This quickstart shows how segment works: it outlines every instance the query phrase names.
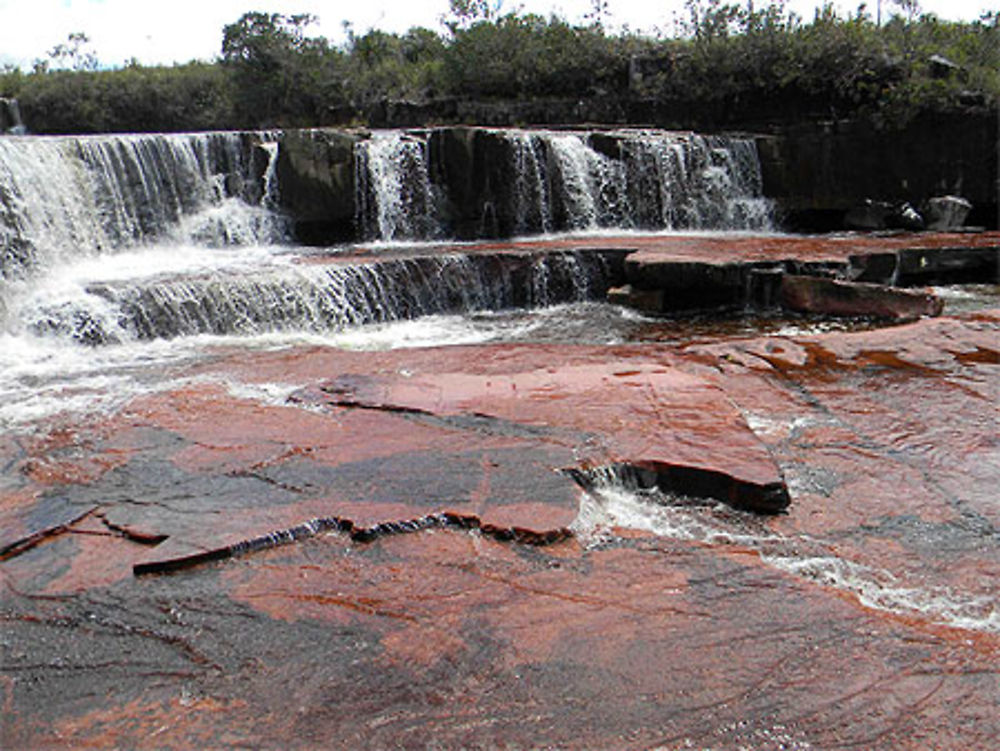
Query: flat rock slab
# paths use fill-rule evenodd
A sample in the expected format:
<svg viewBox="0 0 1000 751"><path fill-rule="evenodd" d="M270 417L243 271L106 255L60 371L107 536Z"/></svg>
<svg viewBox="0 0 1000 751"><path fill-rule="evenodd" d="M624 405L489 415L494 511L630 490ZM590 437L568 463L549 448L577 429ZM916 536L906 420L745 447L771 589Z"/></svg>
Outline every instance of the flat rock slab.
<svg viewBox="0 0 1000 751"><path fill-rule="evenodd" d="M442 417L472 416L565 434L572 440L584 435L587 445L572 444L579 457L577 461L591 466L681 464L719 470L723 468L749 482L770 483L781 479L761 444L717 386L646 355L638 347L603 350L522 346L447 348L434 353L434 367L408 368L406 354L396 356L400 367L389 367L391 374L345 373L320 385L321 398L331 404L379 410L413 412ZM559 364L558 359L569 354L570 364Z"/></svg>
<svg viewBox="0 0 1000 751"><path fill-rule="evenodd" d="M104 472L57 498L51 490L23 499L16 518L30 520L11 527L10 553L96 510L110 532L148 543L150 551L135 564L138 572L152 572L227 557L246 547L317 531L288 532L319 519L317 528L349 528L361 539L383 524L438 524L426 517L451 511L486 532L542 541L563 538L578 515L582 489L571 470L633 468L688 490L750 506L751 489L785 487L766 448L717 386L644 355L638 348L554 348L514 345L373 353L320 350L257 356L252 365L255 379L283 372L341 374L295 395L287 404L253 405L210 383L162 392L135 400L122 414L92 428L104 440L92 441L94 455L115 454ZM241 369L239 362L219 367Z"/></svg>
<svg viewBox="0 0 1000 751"><path fill-rule="evenodd" d="M942 314L944 302L928 292L889 287L877 284L848 282L823 278L792 275L784 275L781 280L779 298L782 306L787 309L805 313L836 316L884 318L899 321L912 321L926 316L931 317Z"/></svg>
<svg viewBox="0 0 1000 751"><path fill-rule="evenodd" d="M752 748L988 748L1000 733L999 514L996 507L1000 310L867 332L757 338L686 347L476 347L372 353L309 349L219 355L164 391L133 400L112 416L2 447L6 471L0 501L13 540L42 535L0 559L0 745L4 748L381 747ZM563 467L679 456L730 472L785 477L794 500L787 514L766 516L652 500L641 495L584 495ZM478 518L480 529L437 523L388 531L362 543L337 526L169 574L134 577L133 566L219 550L320 518L340 517L364 528L424 519L448 510ZM541 545L482 533L482 524L555 530L575 517L577 534Z"/></svg>
<svg viewBox="0 0 1000 751"><path fill-rule="evenodd" d="M818 263L827 262L844 262L855 256L869 256L906 251L976 250L990 252L1000 250L1000 232L985 232L972 234L936 233L900 233L883 235L855 234L814 236L747 236L743 237L707 236L688 236L637 238L634 246L637 252L628 258L631 263L643 265L657 263L696 262L722 264L766 262L789 260Z"/></svg>
<svg viewBox="0 0 1000 751"><path fill-rule="evenodd" d="M788 260L806 263L845 263L853 257L872 257L908 252L910 259L919 263L921 251L952 251L995 255L1000 249L1000 231L972 233L931 232L874 234L870 233L813 236L803 235L752 235L736 236L732 234L666 235L642 235L512 241L481 241L471 244L423 244L418 247L375 250L361 246L348 253L307 256L303 263L344 263L375 262L401 256L447 254L518 255L586 250L628 253L628 262L634 265L693 263L724 265L756 263L771 263Z"/></svg>

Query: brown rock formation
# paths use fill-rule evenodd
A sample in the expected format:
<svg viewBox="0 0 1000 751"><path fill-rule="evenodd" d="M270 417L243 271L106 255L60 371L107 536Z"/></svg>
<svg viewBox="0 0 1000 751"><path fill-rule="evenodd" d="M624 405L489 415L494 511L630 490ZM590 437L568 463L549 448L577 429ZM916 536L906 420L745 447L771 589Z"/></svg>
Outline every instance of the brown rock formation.
<svg viewBox="0 0 1000 751"><path fill-rule="evenodd" d="M780 301L783 307L802 313L883 318L900 321L910 321L921 317L941 315L944 302L930 293L917 290L907 290L868 283L848 282L823 278L792 275L783 275L780 287Z"/></svg>

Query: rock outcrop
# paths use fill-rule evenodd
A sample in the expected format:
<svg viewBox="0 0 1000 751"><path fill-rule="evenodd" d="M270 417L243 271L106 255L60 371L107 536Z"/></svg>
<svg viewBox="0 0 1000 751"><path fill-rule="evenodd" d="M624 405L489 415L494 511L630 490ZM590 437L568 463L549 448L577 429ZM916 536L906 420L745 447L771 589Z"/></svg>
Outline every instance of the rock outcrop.
<svg viewBox="0 0 1000 751"><path fill-rule="evenodd" d="M293 216L297 238L307 244L323 244L333 241L354 239L357 235L355 224L357 211L356 193L355 145L365 137L364 133L323 129L319 130L292 130L284 132L280 139L276 170L279 205Z"/></svg>
<svg viewBox="0 0 1000 751"><path fill-rule="evenodd" d="M842 229L845 213L867 198L891 204L907 202L917 207L935 196L956 195L973 204L968 220L973 225L996 227L997 218L997 113L994 109L918 116L901 130L880 129L859 121L835 121L780 127L774 135L758 138L766 195L776 200L789 228L820 230Z"/></svg>
<svg viewBox="0 0 1000 751"><path fill-rule="evenodd" d="M943 309L943 301L930 293L914 290L894 288L883 285L792 275L783 275L780 288L780 303L786 309L802 313L818 315L883 318L898 321L911 321L923 317L940 315Z"/></svg>
<svg viewBox="0 0 1000 751"><path fill-rule="evenodd" d="M879 236L719 238L669 237L633 240L634 251L625 257L625 284L609 290L609 300L653 315L727 309L769 309L782 306L793 311L895 318L901 320L940 313L939 304L925 294L906 290L901 286L940 283L995 281L1000 271L1000 242L995 232L963 236L927 233Z"/></svg>

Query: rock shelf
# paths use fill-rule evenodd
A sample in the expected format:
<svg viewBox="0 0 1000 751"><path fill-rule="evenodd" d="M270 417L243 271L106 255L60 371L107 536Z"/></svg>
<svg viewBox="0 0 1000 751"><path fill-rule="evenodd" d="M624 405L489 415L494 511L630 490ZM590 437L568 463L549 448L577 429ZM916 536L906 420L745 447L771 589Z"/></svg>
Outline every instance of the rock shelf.
<svg viewBox="0 0 1000 751"><path fill-rule="evenodd" d="M678 748L988 747L998 735L1000 512L996 504L1000 310L993 309L865 331L726 339L684 346L492 344L366 353L315 346L219 353L179 371L163 389L129 399L112 413L66 424L54 419L0 440L0 747L459 747ZM914 282L995 270L998 237L986 235L809 238L642 237L557 240L467 251L510 253L627 248L622 281L654 291L685 263L690 271L773 268L865 283ZM264 398L267 384L293 384L288 397ZM600 471L636 480L601 488Z"/></svg>

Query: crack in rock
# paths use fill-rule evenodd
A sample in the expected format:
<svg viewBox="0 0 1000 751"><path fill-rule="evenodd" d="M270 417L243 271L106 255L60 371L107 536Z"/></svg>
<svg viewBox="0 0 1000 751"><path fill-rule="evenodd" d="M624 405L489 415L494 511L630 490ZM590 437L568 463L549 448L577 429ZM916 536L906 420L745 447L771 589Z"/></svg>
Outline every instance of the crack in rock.
<svg viewBox="0 0 1000 751"><path fill-rule="evenodd" d="M173 572L193 567L204 563L237 557L301 541L328 532L340 532L348 535L353 542L368 543L386 536L412 533L432 528L474 531L498 541L537 546L554 544L572 537L572 532L567 527L538 531L516 526L505 527L483 522L477 515L452 512L442 512L407 520L384 522L368 527L357 525L350 519L338 517L317 517L298 525L220 547L184 556L135 564L132 569L135 576Z"/></svg>
<svg viewBox="0 0 1000 751"><path fill-rule="evenodd" d="M20 555L49 539L68 533L72 526L83 520L98 510L99 506L95 505L89 507L81 513L58 524L38 530L0 547L0 561L5 561Z"/></svg>

